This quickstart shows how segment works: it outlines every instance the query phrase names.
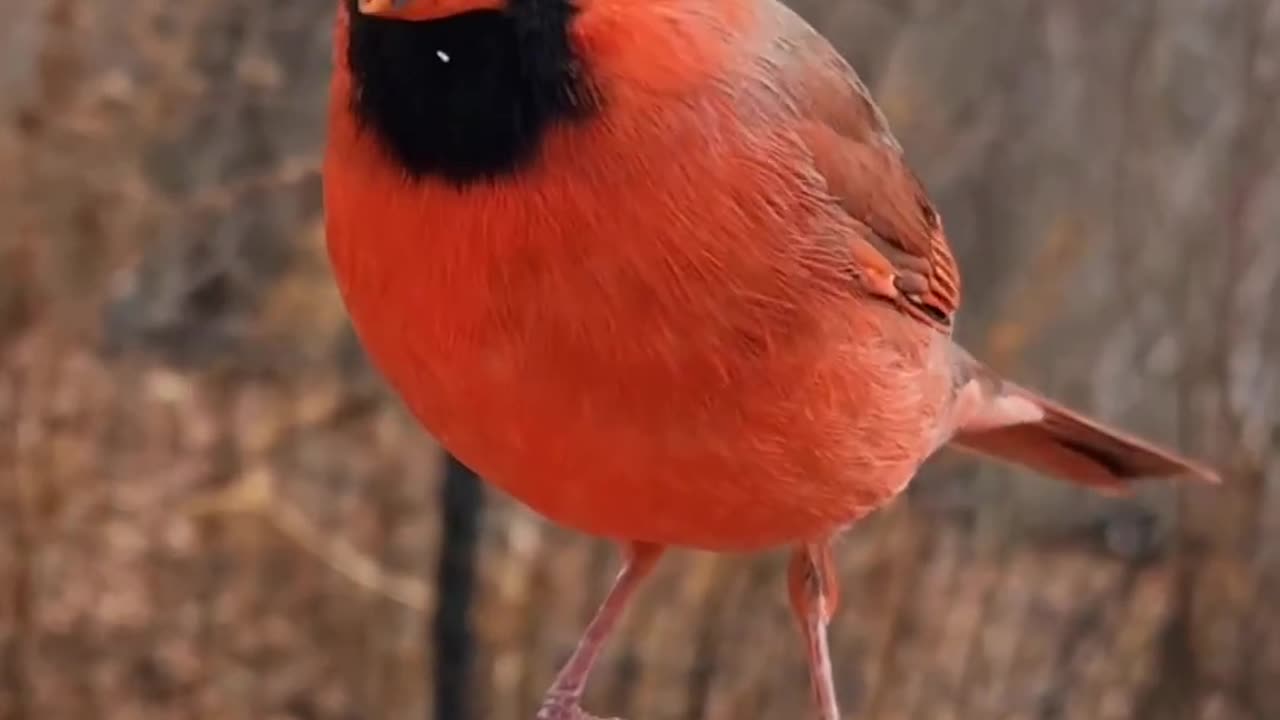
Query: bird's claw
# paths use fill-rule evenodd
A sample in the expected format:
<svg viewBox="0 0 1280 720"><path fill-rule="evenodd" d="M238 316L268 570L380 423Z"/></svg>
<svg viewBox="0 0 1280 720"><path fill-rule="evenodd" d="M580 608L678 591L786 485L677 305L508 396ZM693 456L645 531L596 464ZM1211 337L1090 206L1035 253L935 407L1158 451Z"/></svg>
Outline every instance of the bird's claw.
<svg viewBox="0 0 1280 720"><path fill-rule="evenodd" d="M620 718L600 718L586 712L576 703L547 703L536 714L535 720L623 720Z"/></svg>

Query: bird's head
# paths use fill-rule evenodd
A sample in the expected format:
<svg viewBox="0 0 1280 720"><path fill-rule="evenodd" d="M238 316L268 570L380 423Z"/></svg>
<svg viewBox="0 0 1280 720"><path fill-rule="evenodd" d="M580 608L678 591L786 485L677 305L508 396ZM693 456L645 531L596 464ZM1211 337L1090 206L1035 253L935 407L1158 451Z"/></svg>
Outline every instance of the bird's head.
<svg viewBox="0 0 1280 720"><path fill-rule="evenodd" d="M550 129L590 117L597 104L596 90L570 31L583 0L341 0L346 8L338 37L344 73L350 82L337 85L347 95L337 107L353 115L366 137L374 138L405 173L415 178L436 177L462 184L508 175L532 165Z"/></svg>
<svg viewBox="0 0 1280 720"><path fill-rule="evenodd" d="M357 0L356 9L362 14L390 19L409 21L424 21L437 20L475 11L502 9L506 4L505 0Z"/></svg>

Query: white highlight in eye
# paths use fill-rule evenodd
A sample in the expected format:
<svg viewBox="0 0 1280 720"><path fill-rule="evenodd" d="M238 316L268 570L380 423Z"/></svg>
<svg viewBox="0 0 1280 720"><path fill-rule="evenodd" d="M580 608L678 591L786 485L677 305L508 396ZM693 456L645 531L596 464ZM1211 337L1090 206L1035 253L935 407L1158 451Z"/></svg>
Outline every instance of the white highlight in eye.
<svg viewBox="0 0 1280 720"><path fill-rule="evenodd" d="M445 51L441 50L437 50L436 54L440 61L444 63L450 63L451 57Z"/></svg>

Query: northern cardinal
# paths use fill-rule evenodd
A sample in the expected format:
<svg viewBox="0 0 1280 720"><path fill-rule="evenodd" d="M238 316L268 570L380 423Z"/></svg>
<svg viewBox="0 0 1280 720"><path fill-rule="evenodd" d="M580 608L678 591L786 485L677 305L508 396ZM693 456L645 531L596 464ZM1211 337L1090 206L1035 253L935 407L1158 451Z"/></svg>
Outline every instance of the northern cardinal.
<svg viewBox="0 0 1280 720"><path fill-rule="evenodd" d="M823 720L839 716L825 637L837 597L829 546L834 535L899 495L925 459L946 442L1102 490L1123 490L1139 477L1181 475L1217 480L1210 469L1091 421L995 375L951 341L961 282L939 215L858 76L819 34L776 0L343 0L338 19L324 179L328 251L347 307L370 357L424 426L448 449L488 480L555 522L619 542L628 552L615 585L537 713L542 720L588 720L579 704L590 668L627 602L667 545L738 552L790 545L789 594L808 649L814 695Z"/></svg>

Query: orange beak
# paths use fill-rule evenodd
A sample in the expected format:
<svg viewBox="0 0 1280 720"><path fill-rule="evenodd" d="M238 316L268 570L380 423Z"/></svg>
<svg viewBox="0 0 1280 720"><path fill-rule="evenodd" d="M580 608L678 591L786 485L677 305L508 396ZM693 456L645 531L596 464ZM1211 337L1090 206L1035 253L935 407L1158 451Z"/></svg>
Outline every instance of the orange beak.
<svg viewBox="0 0 1280 720"><path fill-rule="evenodd" d="M471 11L500 9L505 6L504 0L358 0L357 7L359 12L363 14L394 19L423 21L443 18Z"/></svg>
<svg viewBox="0 0 1280 720"><path fill-rule="evenodd" d="M394 16L405 10L408 5L412 4L410 0L358 0L357 6L359 11L363 14L381 16Z"/></svg>

